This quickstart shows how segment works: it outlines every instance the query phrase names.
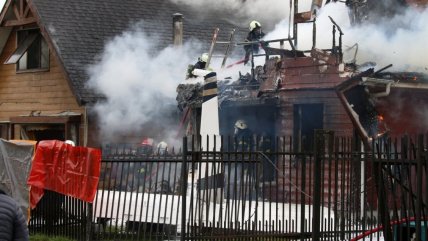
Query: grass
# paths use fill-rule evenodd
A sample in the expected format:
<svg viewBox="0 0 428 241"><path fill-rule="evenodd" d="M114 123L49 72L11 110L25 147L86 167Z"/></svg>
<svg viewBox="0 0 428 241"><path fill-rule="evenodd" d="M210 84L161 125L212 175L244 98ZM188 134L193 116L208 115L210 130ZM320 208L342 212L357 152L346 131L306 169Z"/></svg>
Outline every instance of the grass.
<svg viewBox="0 0 428 241"><path fill-rule="evenodd" d="M30 235L30 236L29 240L32 241L72 241L74 240L66 237L58 236L50 236L42 234L36 234L34 235Z"/></svg>

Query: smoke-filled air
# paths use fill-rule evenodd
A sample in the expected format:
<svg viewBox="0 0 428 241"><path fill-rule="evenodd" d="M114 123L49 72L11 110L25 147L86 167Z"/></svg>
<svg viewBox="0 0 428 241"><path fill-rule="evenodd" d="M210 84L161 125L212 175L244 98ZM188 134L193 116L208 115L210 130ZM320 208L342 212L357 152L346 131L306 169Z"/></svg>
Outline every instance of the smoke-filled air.
<svg viewBox="0 0 428 241"><path fill-rule="evenodd" d="M100 93L106 96L105 102L98 104L95 109L101 118L101 132L110 139L138 128L136 132L157 132L157 136L167 135L172 136L178 119L168 118L176 109L176 89L178 84L184 80L188 64L193 64L200 54L207 51L201 48L201 44L185 40L185 45L179 48L168 47L157 52L152 50L158 48L155 37L149 37L137 26L116 37L107 44L99 62L90 67L90 87L97 89ZM428 10L408 8L390 19L380 20L375 23L364 23L358 26L351 26L347 8L343 2L325 4L318 13L316 48L330 48L332 43L332 23L328 16L333 18L343 31L343 48L345 52L345 60L349 62L355 61L359 65L369 62L375 62L378 69L393 63L392 71L418 71L428 73L426 40L428 36ZM217 1L187 0L170 0L179 3L202 9L226 9L237 12L231 19L236 22L240 19L256 19L264 25L271 24L273 30L268 32L264 39L267 40L285 38L290 34L289 17L290 7L288 1L278 0L221 0ZM298 49L310 49L312 45L312 24L299 24ZM230 76L234 79L240 72L245 73L249 66L239 65L219 73L219 78ZM311 7L311 0L299 1L299 12L309 11ZM357 59L353 59L356 48L346 51L348 47L354 46L358 43ZM144 128L155 122L157 128ZM240 22L240 26L247 26L248 22ZM219 64L213 61L214 68ZM233 56L228 62L234 61Z"/></svg>
<svg viewBox="0 0 428 241"><path fill-rule="evenodd" d="M195 56L200 53L199 44L194 42L184 44L180 49L171 46L158 51L152 51L158 49L156 37L146 35L138 25L114 38L107 44L99 62L89 68L90 78L89 87L94 88L107 97L105 101L96 105L95 109L100 119L100 133L109 140L114 140L122 135L142 136L142 132L156 138L173 139L177 125L177 121L172 115L176 109L176 87L185 77L187 65L195 60Z"/></svg>
<svg viewBox="0 0 428 241"><path fill-rule="evenodd" d="M289 16L290 8L290 2L286 0L217 0L213 1L201 0L169 0L178 4L183 4L187 6L193 7L203 14L205 12L216 10L229 13L230 14L227 19L238 26L247 27L249 20L256 20L262 23L268 29L272 29L273 26L284 18ZM310 0L305 0L303 1L299 1L299 5L303 8L310 6L311 2Z"/></svg>
<svg viewBox="0 0 428 241"><path fill-rule="evenodd" d="M351 26L348 14L348 10L345 4L339 2L325 5L320 11L317 17L317 29L316 48L331 48L332 44L332 23L329 18L330 15L343 31L343 49L345 52L345 61L352 61L356 49L355 47L346 52L348 48L358 44L358 49L356 57L356 63L361 64L368 62L375 62L378 69L386 66L392 63L393 67L388 70L399 71L415 71L428 73L428 61L425 60L428 55L428 48L425 47L428 36L428 9L421 9L409 7L390 18L381 18L374 23L366 23ZM299 35L298 49L309 49L312 45L312 24L299 24ZM280 23L278 23L273 31L266 35L265 39L272 39L284 37L289 31L288 18L284 18ZM338 34L336 40L336 45L338 42Z"/></svg>

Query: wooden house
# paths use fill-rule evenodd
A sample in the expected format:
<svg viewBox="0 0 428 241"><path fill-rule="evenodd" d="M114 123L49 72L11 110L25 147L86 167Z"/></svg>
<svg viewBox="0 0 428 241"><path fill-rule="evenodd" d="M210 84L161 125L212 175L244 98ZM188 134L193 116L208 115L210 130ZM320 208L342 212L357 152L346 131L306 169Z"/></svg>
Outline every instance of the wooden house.
<svg viewBox="0 0 428 241"><path fill-rule="evenodd" d="M89 76L86 70L89 65L96 63L97 58L103 51L105 44L113 37L119 35L137 22L144 22L144 30L159 36L159 46L164 47L174 44L178 44L191 38L197 38L208 47L211 41L213 30L217 27L236 28L215 12L202 18L197 11L187 6L182 6L171 1L128 1L98 0L94 1L74 0L7 0L0 15L0 137L7 139L23 139L42 140L47 139L72 140L79 145L99 146L97 118L93 111L93 106L106 97L86 87ZM173 23L174 17L177 22Z"/></svg>

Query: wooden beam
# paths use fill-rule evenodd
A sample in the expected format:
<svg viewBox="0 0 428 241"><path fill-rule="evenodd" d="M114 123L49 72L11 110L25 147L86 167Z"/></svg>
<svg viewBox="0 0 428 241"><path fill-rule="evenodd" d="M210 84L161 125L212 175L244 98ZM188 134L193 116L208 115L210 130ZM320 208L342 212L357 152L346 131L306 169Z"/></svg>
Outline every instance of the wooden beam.
<svg viewBox="0 0 428 241"><path fill-rule="evenodd" d="M26 18L28 15L30 11L30 8L27 3L25 10L24 11L23 17Z"/></svg>
<svg viewBox="0 0 428 241"><path fill-rule="evenodd" d="M24 0L20 0L20 8L19 15L20 13L20 18L24 18L23 14L24 12L24 7L23 9L24 5Z"/></svg>
<svg viewBox="0 0 428 241"><path fill-rule="evenodd" d="M4 26L6 27L19 26L34 23L36 23L36 18L34 17L31 17L27 18L19 20L11 20L5 21Z"/></svg>
<svg viewBox="0 0 428 241"><path fill-rule="evenodd" d="M18 9L17 8L16 4L13 5L13 10L17 20L20 20L21 18L21 16Z"/></svg>
<svg viewBox="0 0 428 241"><path fill-rule="evenodd" d="M22 116L10 117L10 122L14 124L63 124L71 122L80 122L81 120L81 115L75 115L71 116Z"/></svg>

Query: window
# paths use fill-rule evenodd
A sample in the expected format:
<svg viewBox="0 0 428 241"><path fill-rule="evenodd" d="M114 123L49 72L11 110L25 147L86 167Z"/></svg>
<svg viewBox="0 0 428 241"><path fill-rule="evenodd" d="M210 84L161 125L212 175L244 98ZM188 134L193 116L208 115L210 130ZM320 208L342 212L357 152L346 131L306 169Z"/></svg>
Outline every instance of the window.
<svg viewBox="0 0 428 241"><path fill-rule="evenodd" d="M323 129L323 122L324 116L323 114L324 108L323 104L295 104L293 112L294 118L294 127L293 131L294 139L294 147L296 151L311 151L313 147L314 137L314 131L317 129Z"/></svg>
<svg viewBox="0 0 428 241"><path fill-rule="evenodd" d="M40 33L39 29L33 29L29 30L21 30L17 32L17 37L18 47L8 59L4 64L17 64L17 71L26 70L48 69L49 65L49 50L47 44Z"/></svg>

